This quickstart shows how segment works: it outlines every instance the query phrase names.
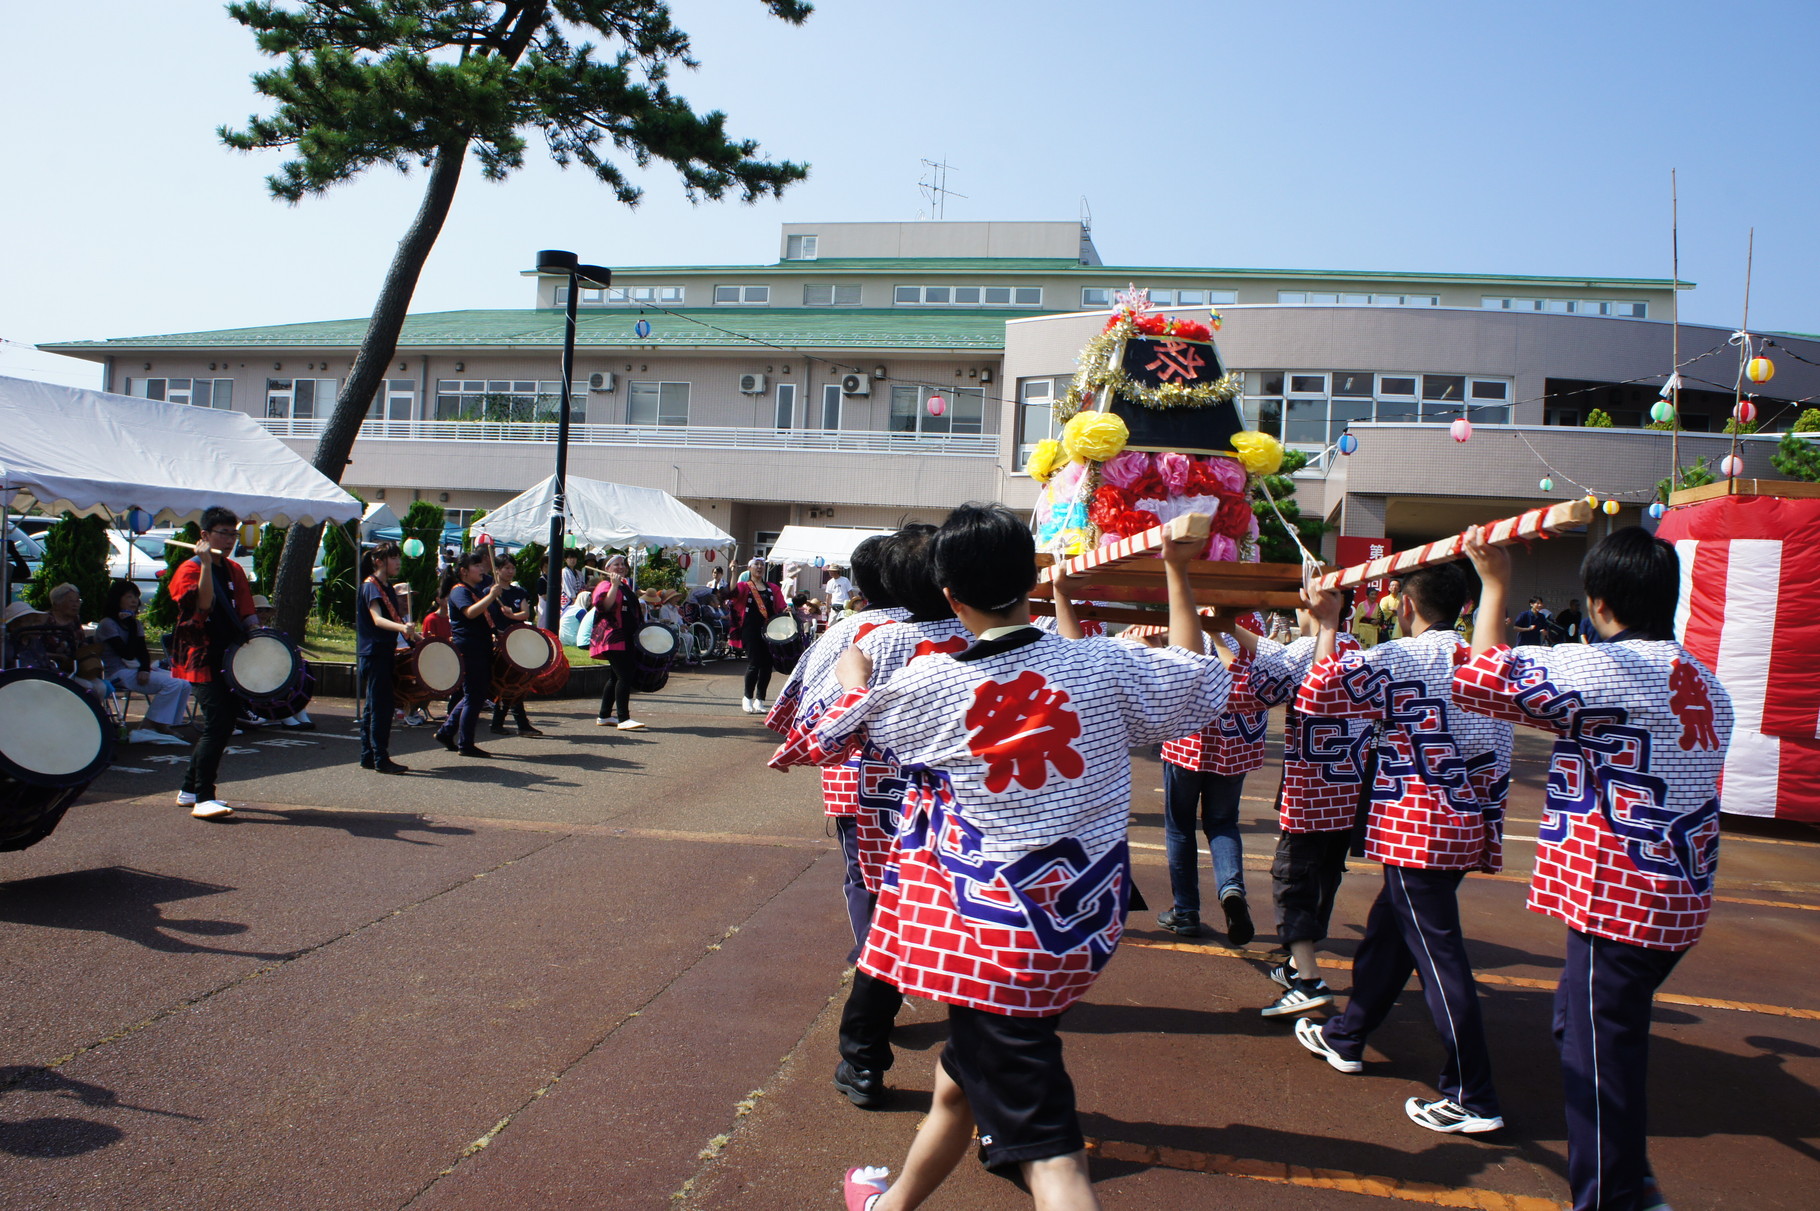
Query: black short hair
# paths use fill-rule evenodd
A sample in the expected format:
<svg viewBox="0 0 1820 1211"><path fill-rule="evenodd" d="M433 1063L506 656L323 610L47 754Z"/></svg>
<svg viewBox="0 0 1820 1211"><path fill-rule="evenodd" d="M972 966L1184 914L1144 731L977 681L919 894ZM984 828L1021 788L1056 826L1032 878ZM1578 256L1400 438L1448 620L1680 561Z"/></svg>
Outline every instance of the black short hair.
<svg viewBox="0 0 1820 1211"><path fill-rule="evenodd" d="M864 597L871 609L895 604L884 589L881 574L881 563L883 547L889 535L872 535L855 546L851 556L851 578L854 588Z"/></svg>
<svg viewBox="0 0 1820 1211"><path fill-rule="evenodd" d="M970 502L955 509L937 532L931 545L935 580L962 603L984 612L1001 613L1017 605L1037 582L1034 539L1025 523L1008 508L1000 504Z"/></svg>
<svg viewBox="0 0 1820 1211"><path fill-rule="evenodd" d="M239 519L233 511L221 506L211 506L204 510L200 522L200 530L204 532L226 525L238 527Z"/></svg>
<svg viewBox="0 0 1820 1211"><path fill-rule="evenodd" d="M880 575L887 596L919 621L933 621L953 618L953 612L936 581L931 557L933 540L938 528L926 523L912 523L904 526L887 538L881 550Z"/></svg>
<svg viewBox="0 0 1820 1211"><path fill-rule="evenodd" d="M475 549L462 554L455 562L454 567L458 573L470 567L486 564L487 560L486 554L479 549Z"/></svg>
<svg viewBox="0 0 1820 1211"><path fill-rule="evenodd" d="M103 601L102 617L107 618L116 617L120 611L122 601L126 595L131 594L143 597L143 592L135 582L123 579L114 581L109 585Z"/></svg>
<svg viewBox="0 0 1820 1211"><path fill-rule="evenodd" d="M1432 626L1446 628L1455 625L1466 599L1467 587L1466 575L1457 564L1447 563L1417 569L1403 577L1403 593L1410 598L1416 613Z"/></svg>
<svg viewBox="0 0 1820 1211"><path fill-rule="evenodd" d="M1589 550L1581 566L1581 579L1589 599L1601 601L1623 627L1640 631L1653 640L1673 639L1673 622L1680 591L1680 567L1676 548L1637 525L1614 531Z"/></svg>

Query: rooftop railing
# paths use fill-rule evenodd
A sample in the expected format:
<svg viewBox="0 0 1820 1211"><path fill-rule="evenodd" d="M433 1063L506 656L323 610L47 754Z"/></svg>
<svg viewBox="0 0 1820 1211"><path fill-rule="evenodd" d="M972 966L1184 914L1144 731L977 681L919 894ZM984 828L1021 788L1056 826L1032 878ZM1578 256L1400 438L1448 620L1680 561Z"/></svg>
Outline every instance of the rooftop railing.
<svg viewBox="0 0 1820 1211"><path fill-rule="evenodd" d="M999 434L915 434L859 430L816 430L660 425L571 424L569 441L576 445L633 446L771 451L912 454L986 458L999 456ZM371 420L364 421L358 437L363 440L550 444L556 440L558 427L554 422ZM257 418L270 432L281 438L319 438L327 419Z"/></svg>

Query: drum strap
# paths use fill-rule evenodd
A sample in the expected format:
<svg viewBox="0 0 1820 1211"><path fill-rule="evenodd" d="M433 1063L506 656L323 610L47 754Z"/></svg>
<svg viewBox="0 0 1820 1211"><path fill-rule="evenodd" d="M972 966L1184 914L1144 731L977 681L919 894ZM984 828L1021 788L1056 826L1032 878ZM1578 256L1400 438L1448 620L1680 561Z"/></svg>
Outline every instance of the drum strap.
<svg viewBox="0 0 1820 1211"><path fill-rule="evenodd" d="M755 605L759 612L761 619L768 621L771 616L770 604L765 600L769 593L762 592L753 582L747 581L747 587Z"/></svg>
<svg viewBox="0 0 1820 1211"><path fill-rule="evenodd" d="M390 621L397 623L401 621L390 586L374 575L367 578L367 582L372 584L380 589L380 598L385 612Z"/></svg>

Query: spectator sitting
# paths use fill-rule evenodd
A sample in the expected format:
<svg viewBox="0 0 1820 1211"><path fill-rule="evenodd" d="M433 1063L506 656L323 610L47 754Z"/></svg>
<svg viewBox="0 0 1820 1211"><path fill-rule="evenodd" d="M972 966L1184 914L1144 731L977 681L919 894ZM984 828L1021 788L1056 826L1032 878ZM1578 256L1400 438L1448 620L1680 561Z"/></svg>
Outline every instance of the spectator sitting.
<svg viewBox="0 0 1820 1211"><path fill-rule="evenodd" d="M103 617L96 630L96 639L103 644L103 676L120 691L141 693L148 701L142 727L129 732L129 742L188 744L176 731L186 717L191 685L171 674L167 669L153 663L139 615L143 595L131 580L118 580L110 586L104 602Z"/></svg>

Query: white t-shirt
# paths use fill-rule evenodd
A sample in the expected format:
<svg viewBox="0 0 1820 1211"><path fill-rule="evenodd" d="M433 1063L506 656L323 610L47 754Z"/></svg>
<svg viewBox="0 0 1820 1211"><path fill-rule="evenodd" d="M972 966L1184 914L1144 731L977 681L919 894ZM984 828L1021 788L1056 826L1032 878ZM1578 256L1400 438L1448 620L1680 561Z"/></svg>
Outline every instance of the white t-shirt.
<svg viewBox="0 0 1820 1211"><path fill-rule="evenodd" d="M831 604L836 607L843 607L851 596L852 588L850 580L844 574L828 580L824 586Z"/></svg>

